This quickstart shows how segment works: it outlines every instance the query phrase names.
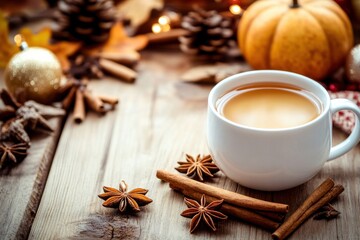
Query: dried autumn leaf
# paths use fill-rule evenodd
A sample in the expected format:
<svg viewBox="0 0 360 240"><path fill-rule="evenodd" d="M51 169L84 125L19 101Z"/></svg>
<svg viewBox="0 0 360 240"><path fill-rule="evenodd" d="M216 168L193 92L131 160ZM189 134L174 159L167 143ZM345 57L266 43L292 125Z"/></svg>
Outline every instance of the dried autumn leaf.
<svg viewBox="0 0 360 240"><path fill-rule="evenodd" d="M130 20L133 27L137 27L146 21L150 16L151 11L154 9L160 10L163 8L164 2L163 0L128 0L118 5L118 10L123 14L125 18Z"/></svg>
<svg viewBox="0 0 360 240"><path fill-rule="evenodd" d="M30 47L40 47L48 49L56 55L60 62L63 70L69 69L70 65L67 57L73 54L81 47L81 43L71 42L59 42L54 44L50 44L51 35L52 33L50 28L45 27L37 33L33 33L31 29L27 28L23 28L19 30L19 32L25 40ZM9 38L8 24L4 16L0 14L0 43L1 41L0 50L0 68L5 67L8 62L15 53L19 52L19 50L15 43L12 43Z"/></svg>
<svg viewBox="0 0 360 240"><path fill-rule="evenodd" d="M80 48L81 44L78 42L65 42L67 41L58 42L54 44L50 44L50 41L52 33L50 28L44 28L35 34L28 28L22 28L19 33L22 35L29 46L34 46L46 48L53 52L57 57L61 64L63 70L65 71L70 68L70 64L67 57L73 54Z"/></svg>
<svg viewBox="0 0 360 240"><path fill-rule="evenodd" d="M0 68L1 68L5 67L8 62L13 55L18 51L18 49L15 45L11 43L8 36L9 36L8 23L3 14L0 12L0 60Z"/></svg>
<svg viewBox="0 0 360 240"><path fill-rule="evenodd" d="M211 64L194 67L185 72L180 78L185 82L195 83L199 83L212 84L217 83L230 76L238 73L246 71L251 70L248 66L242 65L238 63L217 63L215 64Z"/></svg>
<svg viewBox="0 0 360 240"><path fill-rule="evenodd" d="M0 1L0 9L5 12L10 14L15 13L17 13L27 11L25 12L38 11L44 9L46 9L47 6L46 1L42 0L19 0L13 1L9 0L7 1L4 0Z"/></svg>
<svg viewBox="0 0 360 240"><path fill-rule="evenodd" d="M148 42L148 38L144 35L139 35L134 37L130 37L127 35L123 26L120 22L117 22L111 29L109 38L105 44L100 47L95 47L87 51L86 52L91 55L96 55L100 53L101 52L122 52L137 51L142 49L146 46Z"/></svg>
<svg viewBox="0 0 360 240"><path fill-rule="evenodd" d="M77 51L78 51L81 46L81 43L77 42L67 42L63 41L55 44L49 45L46 47L55 54L60 62L63 70L66 71L70 69L70 63L67 57L72 55Z"/></svg>
<svg viewBox="0 0 360 240"><path fill-rule="evenodd" d="M39 47L48 48L49 44L49 41L51 37L51 29L46 27L37 32L38 33L33 33L31 29L27 28L24 28L20 29L19 34L21 34L29 46L34 46Z"/></svg>

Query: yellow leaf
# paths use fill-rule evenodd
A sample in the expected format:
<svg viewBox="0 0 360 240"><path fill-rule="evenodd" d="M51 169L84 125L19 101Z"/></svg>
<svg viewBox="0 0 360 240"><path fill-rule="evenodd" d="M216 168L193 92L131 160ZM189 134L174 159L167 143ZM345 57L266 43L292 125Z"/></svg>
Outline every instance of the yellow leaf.
<svg viewBox="0 0 360 240"><path fill-rule="evenodd" d="M0 49L0 66L1 68L5 67L13 55L20 51L14 42L11 42L9 38L8 24L4 16L0 12L0 44L1 42ZM49 47L49 43L51 36L51 29L47 28L42 29L39 33L35 34L28 28L22 28L19 32L25 40L29 47L34 46L40 47L47 48Z"/></svg>
<svg viewBox="0 0 360 240"><path fill-rule="evenodd" d="M44 28L34 35L31 30L27 28L23 28L19 32L24 38L30 47L33 46L46 48L54 53L57 57L61 64L63 70L65 71L69 69L70 65L68 57L76 52L81 46L81 44L77 42L59 42L54 44L50 44L51 35L52 33L50 28Z"/></svg>
<svg viewBox="0 0 360 240"><path fill-rule="evenodd" d="M163 0L126 0L125 2L121 3L118 5L118 9L124 16L126 18L131 20L131 25L135 27L137 27L145 22L150 16L152 10L155 9L160 10L162 9L164 4Z"/></svg>
<svg viewBox="0 0 360 240"><path fill-rule="evenodd" d="M73 54L80 49L81 45L81 43L77 42L68 42L62 41L64 42L59 42L55 44L51 45L48 46L48 49L52 51L57 57L61 64L63 70L65 71L69 70L70 66L70 61L69 63L68 56L74 55Z"/></svg>
<svg viewBox="0 0 360 240"><path fill-rule="evenodd" d="M49 28L44 28L37 33L35 34L28 28L21 28L19 32L25 40L27 43L29 47L35 46L38 47L48 48L51 37L51 29Z"/></svg>
<svg viewBox="0 0 360 240"><path fill-rule="evenodd" d="M20 33L27 43L29 47L40 47L45 48L51 51L56 55L62 66L63 70L68 70L70 66L69 61L67 57L73 54L81 47L81 43L67 42L59 42L54 44L50 44L51 36L52 33L50 28L45 28L41 29L38 33L34 33L28 28L23 28L18 31ZM19 50L15 43L12 43L9 39L8 23L2 14L0 12L0 68L5 67L13 55L19 51Z"/></svg>
<svg viewBox="0 0 360 240"><path fill-rule="evenodd" d="M13 55L18 51L18 49L15 45L11 43L8 36L9 34L8 28L8 24L3 14L0 11L0 68L1 68L5 67L8 62Z"/></svg>

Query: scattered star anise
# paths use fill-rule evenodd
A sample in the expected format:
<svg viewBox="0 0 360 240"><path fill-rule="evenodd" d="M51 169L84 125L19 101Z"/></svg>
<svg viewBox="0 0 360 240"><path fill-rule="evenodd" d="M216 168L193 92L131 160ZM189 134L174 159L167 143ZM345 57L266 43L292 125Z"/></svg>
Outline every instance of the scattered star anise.
<svg viewBox="0 0 360 240"><path fill-rule="evenodd" d="M341 213L335 209L331 204L328 204L320 208L314 216L313 219L316 220L320 220L324 219L329 220L337 217L337 216Z"/></svg>
<svg viewBox="0 0 360 240"><path fill-rule="evenodd" d="M208 155L201 157L200 154L195 158L187 154L186 155L186 162L179 161L178 163L180 166L176 168L175 169L180 172L185 174L191 178L193 178L197 177L200 181L204 181L204 176L210 177L214 177L213 173L214 174L219 171L219 168L214 164L212 159L210 155Z"/></svg>
<svg viewBox="0 0 360 240"><path fill-rule="evenodd" d="M24 159L27 154L27 150L29 147L27 144L23 143L17 143L5 142L1 142L0 145L0 157L1 155L0 164L0 169L1 169L4 163L8 162L12 163L16 163L21 160Z"/></svg>
<svg viewBox="0 0 360 240"><path fill-rule="evenodd" d="M14 139L22 143L30 144L30 139L28 135L27 130L33 130L38 129L48 131L53 131L47 119L48 118L61 116L66 113L61 109L59 109L37 103L31 100L27 101L23 104L18 103L10 93L3 88L0 92L0 97L3 102L5 106L0 109L0 121L3 122L0 129L0 140Z"/></svg>
<svg viewBox="0 0 360 240"><path fill-rule="evenodd" d="M75 122L80 123L85 119L86 110L85 105L90 109L98 113L105 113L111 110L113 110L118 103L118 100L115 98L104 96L95 96L87 87L87 80L70 79L64 86L61 90L62 94L64 97L62 101L62 106L65 110L69 110L73 105L74 113L73 117Z"/></svg>
<svg viewBox="0 0 360 240"><path fill-rule="evenodd" d="M216 231L215 222L214 224L214 219L220 219L224 220L227 219L227 216L220 212L216 210L216 209L220 208L222 203L223 203L223 200L219 200L213 201L206 205L206 198L204 194L203 194L200 201L200 204L196 201L192 199L184 198L185 203L188 207L188 209L187 209L181 213L181 216L189 218L192 218L190 224L190 233L193 233L195 229L199 226L200 222L203 221L214 231Z"/></svg>
<svg viewBox="0 0 360 240"><path fill-rule="evenodd" d="M102 206L112 208L118 208L121 213L122 213L128 210L135 212L140 212L140 206L144 206L152 202L153 200L144 195L149 191L142 188L136 188L128 192L127 191L127 184L123 181L121 181L120 185L118 190L114 188L103 186L104 193L97 196L105 201Z"/></svg>

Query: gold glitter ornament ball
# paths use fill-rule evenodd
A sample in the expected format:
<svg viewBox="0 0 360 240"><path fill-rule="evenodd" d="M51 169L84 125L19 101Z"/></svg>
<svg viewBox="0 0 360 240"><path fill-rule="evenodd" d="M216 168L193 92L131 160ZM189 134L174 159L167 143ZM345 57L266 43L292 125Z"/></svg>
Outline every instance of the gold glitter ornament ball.
<svg viewBox="0 0 360 240"><path fill-rule="evenodd" d="M56 99L63 75L60 63L54 54L47 49L35 47L31 47L20 52L13 56L6 67L4 75L5 83L7 88L19 102L24 102L28 100L34 100L40 103L48 104L52 102Z"/></svg>

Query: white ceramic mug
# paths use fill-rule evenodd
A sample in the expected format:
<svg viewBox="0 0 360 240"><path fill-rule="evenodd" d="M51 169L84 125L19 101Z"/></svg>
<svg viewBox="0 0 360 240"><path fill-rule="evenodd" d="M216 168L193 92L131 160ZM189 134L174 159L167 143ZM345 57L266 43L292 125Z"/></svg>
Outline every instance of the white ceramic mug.
<svg viewBox="0 0 360 240"><path fill-rule="evenodd" d="M360 110L355 103L345 99L339 99L331 100L326 90L317 82L299 74L281 71L262 70L242 73L229 77L216 85L209 94L208 101L207 134L208 146L214 161L225 175L236 182L244 186L255 189L269 191L283 190L297 186L309 180L320 170L326 161L334 159L346 153L360 141L360 127L359 122ZM285 83L293 85L312 93L322 102L322 111L318 117L307 123L296 127L280 129L263 129L244 126L235 123L227 119L216 110L216 101L229 91L244 85L258 82ZM332 115L339 110L352 110L356 116L355 128L346 140L332 148Z"/></svg>

